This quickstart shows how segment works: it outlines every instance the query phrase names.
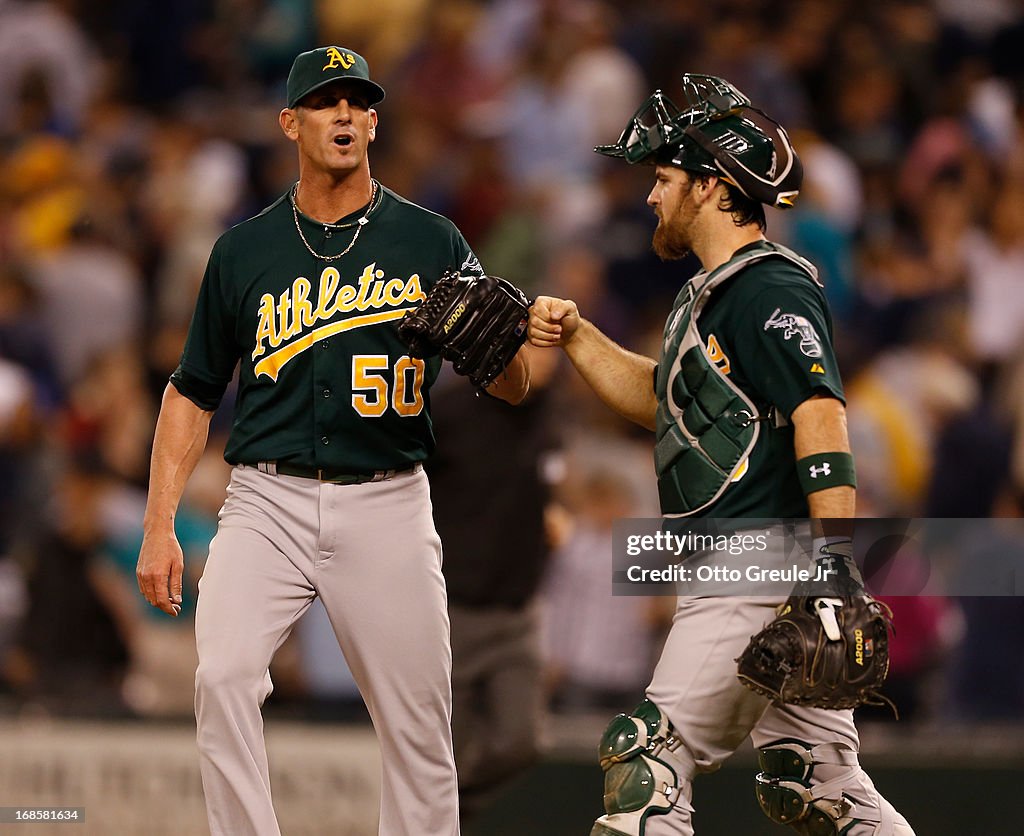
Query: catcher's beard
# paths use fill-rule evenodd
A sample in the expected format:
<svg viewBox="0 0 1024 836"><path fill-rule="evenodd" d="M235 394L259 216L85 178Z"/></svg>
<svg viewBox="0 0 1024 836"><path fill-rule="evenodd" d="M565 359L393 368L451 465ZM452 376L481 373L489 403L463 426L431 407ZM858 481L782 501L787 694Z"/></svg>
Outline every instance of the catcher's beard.
<svg viewBox="0 0 1024 836"><path fill-rule="evenodd" d="M657 256L664 261L684 259L692 250L692 242L690 234L698 209L689 198L694 184L692 178L675 209L670 216L661 216L652 240L652 247Z"/></svg>
<svg viewBox="0 0 1024 836"><path fill-rule="evenodd" d="M691 249L688 239L677 229L661 220L654 233L652 243L653 249L657 256L664 261L677 260L683 259L690 253Z"/></svg>

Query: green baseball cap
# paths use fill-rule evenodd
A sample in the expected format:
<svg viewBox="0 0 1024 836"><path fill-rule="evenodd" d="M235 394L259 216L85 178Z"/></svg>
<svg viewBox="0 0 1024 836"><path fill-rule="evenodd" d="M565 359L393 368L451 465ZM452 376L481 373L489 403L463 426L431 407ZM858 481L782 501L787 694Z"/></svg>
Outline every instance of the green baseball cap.
<svg viewBox="0 0 1024 836"><path fill-rule="evenodd" d="M373 105L381 101L385 96L384 89L370 79L368 64L363 57L351 50L342 47L331 46L315 49L298 55L294 61L287 80L287 106L292 109L304 96L325 85L338 80L349 80L359 82L366 92L368 104Z"/></svg>

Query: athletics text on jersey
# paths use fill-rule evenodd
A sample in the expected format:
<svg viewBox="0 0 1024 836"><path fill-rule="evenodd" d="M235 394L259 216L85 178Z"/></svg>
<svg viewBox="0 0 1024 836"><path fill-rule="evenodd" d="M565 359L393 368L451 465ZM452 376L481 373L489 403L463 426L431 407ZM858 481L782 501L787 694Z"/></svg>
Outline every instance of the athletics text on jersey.
<svg viewBox="0 0 1024 836"><path fill-rule="evenodd" d="M215 409L238 367L238 386L234 422L224 455L232 463L284 460L310 466L363 472L401 467L427 458L434 445L429 416L429 389L438 373L441 360L412 358L397 336L397 322L421 301L434 282L448 269L476 270L480 267L464 238L450 221L411 203L381 186L379 202L333 224L322 224L298 214L307 247L297 233L290 195L284 196L259 215L229 230L214 245L180 364L171 379L180 392L204 409ZM368 222L360 228L352 222L365 214ZM331 262L314 255L333 256L351 249ZM361 236L351 245L357 228Z"/></svg>

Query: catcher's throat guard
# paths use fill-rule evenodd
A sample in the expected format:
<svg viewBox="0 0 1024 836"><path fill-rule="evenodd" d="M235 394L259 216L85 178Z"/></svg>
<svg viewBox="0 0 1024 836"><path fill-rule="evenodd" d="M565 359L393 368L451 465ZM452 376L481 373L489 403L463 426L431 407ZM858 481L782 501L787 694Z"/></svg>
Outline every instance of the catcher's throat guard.
<svg viewBox="0 0 1024 836"><path fill-rule="evenodd" d="M485 388L506 368L526 340L530 301L519 289L506 280L491 276L464 276L452 271L444 274L430 289L425 300L415 309L406 314L399 325L398 335L406 343L412 357L423 358L439 355L452 363L456 373L469 377L472 383L479 388Z"/></svg>

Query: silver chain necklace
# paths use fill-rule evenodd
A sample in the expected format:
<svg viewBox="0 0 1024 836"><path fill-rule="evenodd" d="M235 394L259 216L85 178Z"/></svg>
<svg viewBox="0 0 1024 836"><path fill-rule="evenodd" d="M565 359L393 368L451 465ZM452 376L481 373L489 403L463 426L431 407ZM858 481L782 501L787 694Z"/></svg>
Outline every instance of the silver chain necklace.
<svg viewBox="0 0 1024 836"><path fill-rule="evenodd" d="M378 194L378 185L376 180L371 180L372 188L371 197L365 212L357 221L339 225L324 225L329 238L332 229L345 229L353 226L357 227L354 235L349 245L341 252L336 255L330 256L321 254L314 250L304 235L300 223L296 199L298 183L293 189L291 197L295 226L301 240L310 254L319 259L330 262L339 259L347 254L354 246L363 228L369 221L368 215L375 207Z"/></svg>

